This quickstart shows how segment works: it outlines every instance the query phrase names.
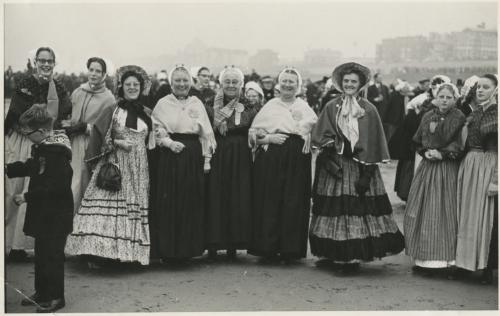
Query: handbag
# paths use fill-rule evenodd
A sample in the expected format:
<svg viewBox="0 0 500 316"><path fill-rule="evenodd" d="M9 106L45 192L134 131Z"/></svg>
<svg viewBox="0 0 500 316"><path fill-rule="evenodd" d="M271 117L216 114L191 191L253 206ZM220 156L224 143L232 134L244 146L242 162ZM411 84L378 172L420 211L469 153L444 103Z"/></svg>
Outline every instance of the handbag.
<svg viewBox="0 0 500 316"><path fill-rule="evenodd" d="M333 150L329 148L325 148L317 157L317 165L322 167L332 176L338 178L342 178L342 169L340 157L337 153Z"/></svg>
<svg viewBox="0 0 500 316"><path fill-rule="evenodd" d="M112 162L108 160L108 161L103 164L100 168L97 177L96 182L96 186L101 189L113 192L119 191L121 189L122 179L120 168L116 162ZM116 153L113 149L114 156L117 161ZM111 152L108 156L111 156Z"/></svg>

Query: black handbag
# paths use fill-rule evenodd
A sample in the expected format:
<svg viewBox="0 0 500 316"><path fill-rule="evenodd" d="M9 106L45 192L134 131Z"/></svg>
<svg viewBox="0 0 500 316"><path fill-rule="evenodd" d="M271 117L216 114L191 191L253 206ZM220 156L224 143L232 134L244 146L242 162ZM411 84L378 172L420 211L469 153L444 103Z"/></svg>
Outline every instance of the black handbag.
<svg viewBox="0 0 500 316"><path fill-rule="evenodd" d="M117 163L116 162L112 162L108 160L108 161L103 164L100 169L97 176L96 183L97 187L101 188L101 189L113 192L119 191L121 189L122 179L121 172ZM115 158L116 160L116 152L113 150ZM108 154L108 157L112 155Z"/></svg>
<svg viewBox="0 0 500 316"><path fill-rule="evenodd" d="M340 155L336 153L333 149L329 148L325 148L317 157L317 165L322 167L332 176L338 178L342 178L342 169Z"/></svg>

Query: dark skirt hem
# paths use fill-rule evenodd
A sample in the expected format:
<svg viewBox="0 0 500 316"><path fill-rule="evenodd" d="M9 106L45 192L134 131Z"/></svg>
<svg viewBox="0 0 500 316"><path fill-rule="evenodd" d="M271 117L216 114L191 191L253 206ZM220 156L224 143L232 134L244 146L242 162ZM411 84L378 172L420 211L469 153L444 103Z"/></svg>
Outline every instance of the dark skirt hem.
<svg viewBox="0 0 500 316"><path fill-rule="evenodd" d="M376 196L367 196L363 197L346 195L336 196L324 196L316 194L314 197L313 214L320 216L324 216L333 217L346 215L353 216L364 216L368 215L379 216L392 214L392 208L387 194Z"/></svg>
<svg viewBox="0 0 500 316"><path fill-rule="evenodd" d="M232 249L239 250L247 250L249 246L248 243L208 243L205 248L205 249L224 250Z"/></svg>
<svg viewBox="0 0 500 316"><path fill-rule="evenodd" d="M400 231L393 233L385 233L377 237L370 237L363 239L356 239L340 241L322 238L317 237L313 235L309 235L311 249L311 253L315 256L320 257L325 257L332 260L348 262L354 260L359 260L367 262L375 259L398 254L404 250L405 245L403 236Z"/></svg>

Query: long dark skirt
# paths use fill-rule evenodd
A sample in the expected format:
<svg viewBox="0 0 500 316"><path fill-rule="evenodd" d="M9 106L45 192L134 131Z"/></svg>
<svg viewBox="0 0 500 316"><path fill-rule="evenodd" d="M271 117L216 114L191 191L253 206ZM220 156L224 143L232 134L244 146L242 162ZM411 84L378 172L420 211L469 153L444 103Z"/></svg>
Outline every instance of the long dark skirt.
<svg viewBox="0 0 500 316"><path fill-rule="evenodd" d="M378 167L370 182L370 187L364 196L359 196L355 189L355 183L359 178L359 165L352 159L341 156L342 174L341 178L332 177L321 164L317 166L314 187L312 217L309 235L312 254L319 257L325 257L340 263L368 261L399 253L405 248L404 238L392 216L392 208L384 187L382 178Z"/></svg>
<svg viewBox="0 0 500 316"><path fill-rule="evenodd" d="M492 269L498 269L498 213L498 196L494 196L494 213L492 233L490 244L490 248L488 258L488 263L487 268Z"/></svg>
<svg viewBox="0 0 500 316"><path fill-rule="evenodd" d="M414 174L415 164L415 159L402 159L398 161L395 178L394 190L399 198L404 201L407 201L409 194L410 189Z"/></svg>
<svg viewBox="0 0 500 316"><path fill-rule="evenodd" d="M185 148L178 155L167 148L161 148L157 150L157 167L156 184L151 187L156 191L152 194L153 208L150 218L152 252L153 256L166 259L171 258L189 258L202 255L204 251L204 227L203 227L205 211L204 177L203 168L204 161L198 135L190 134L172 134L171 138L184 144Z"/></svg>
<svg viewBox="0 0 500 316"><path fill-rule="evenodd" d="M206 220L206 247L214 249L247 249L251 238L251 174L252 162L251 151L248 145L248 130L230 131L225 137L217 136L217 149L211 161L211 167L207 197L208 205Z"/></svg>
<svg viewBox="0 0 500 316"><path fill-rule="evenodd" d="M300 136L290 135L288 139L281 145L270 144L266 152L260 148L256 155L253 173L253 194L254 198L252 243L248 253L259 256L272 256L277 254L296 259L305 257L307 250L307 235L309 218L311 185L311 155L302 153L304 141Z"/></svg>

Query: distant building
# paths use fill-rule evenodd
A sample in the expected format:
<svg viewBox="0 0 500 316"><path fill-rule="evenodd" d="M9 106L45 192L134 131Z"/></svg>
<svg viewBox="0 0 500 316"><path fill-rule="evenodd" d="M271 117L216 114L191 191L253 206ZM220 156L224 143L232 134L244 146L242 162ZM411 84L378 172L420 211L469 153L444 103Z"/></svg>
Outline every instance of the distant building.
<svg viewBox="0 0 500 316"><path fill-rule="evenodd" d="M376 61L379 62L385 61L396 62L401 62L413 60L422 61L429 55L429 41L423 36L409 36L405 37L400 37L387 39L383 39L381 43L376 46Z"/></svg>
<svg viewBox="0 0 500 316"><path fill-rule="evenodd" d="M280 70L280 61L278 53L275 52L269 49L265 49L257 51L254 55L249 58L248 63L249 67L256 70L257 72L267 74L272 74Z"/></svg>
<svg viewBox="0 0 500 316"><path fill-rule="evenodd" d="M376 46L376 59L377 63L384 62L390 63L409 62L434 61L465 60L496 60L498 55L497 36L497 30L486 30L484 23L476 28L467 28L460 32L444 33L430 33L428 37L420 36L413 36L384 39Z"/></svg>
<svg viewBox="0 0 500 316"><path fill-rule="evenodd" d="M313 50L309 50L304 53L304 65L316 67L317 66L330 66L338 63L342 57L342 53L340 51L329 49L317 49Z"/></svg>
<svg viewBox="0 0 500 316"><path fill-rule="evenodd" d="M451 39L454 43L453 54L454 59L461 60L468 60L472 59L481 60L488 60L497 59L498 50L497 41L497 30L488 30L481 28L468 28L460 32L455 32L450 35Z"/></svg>

